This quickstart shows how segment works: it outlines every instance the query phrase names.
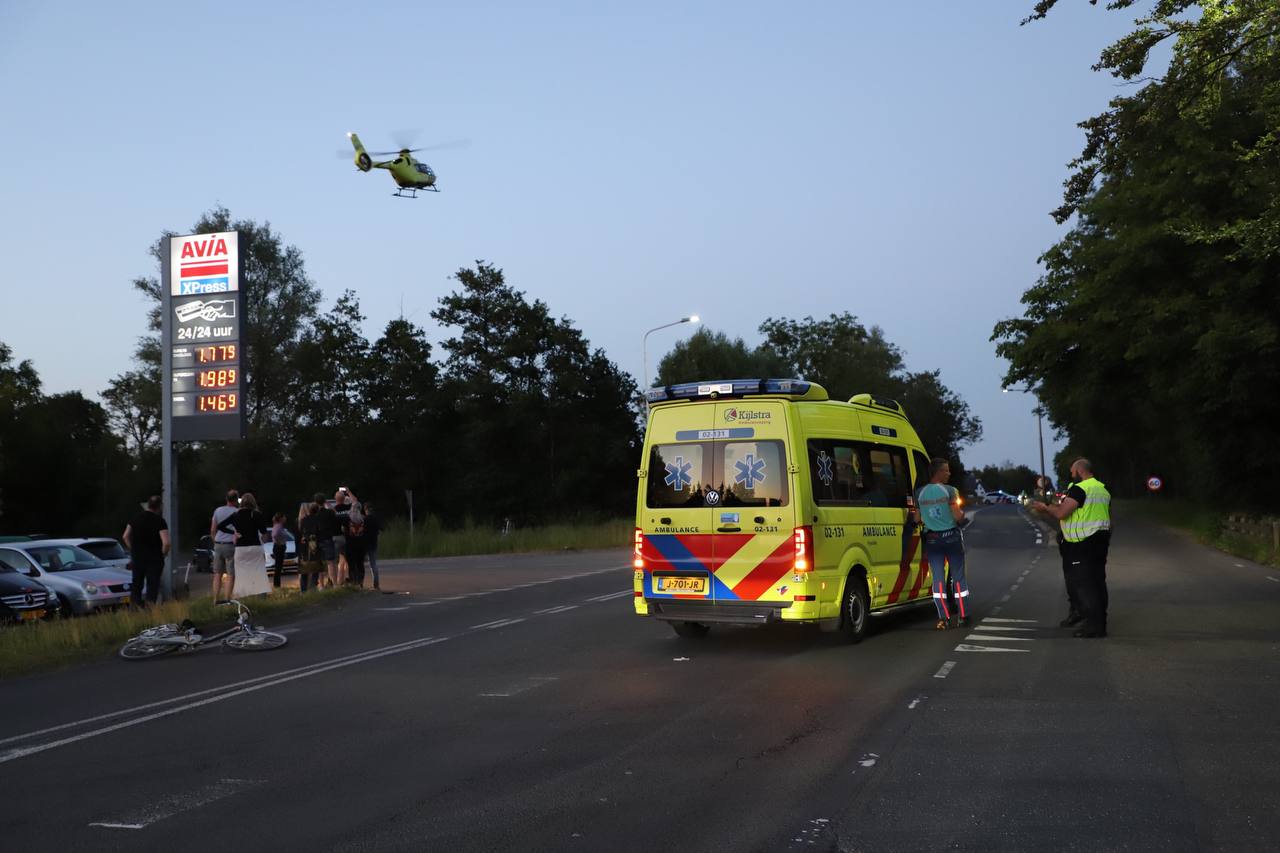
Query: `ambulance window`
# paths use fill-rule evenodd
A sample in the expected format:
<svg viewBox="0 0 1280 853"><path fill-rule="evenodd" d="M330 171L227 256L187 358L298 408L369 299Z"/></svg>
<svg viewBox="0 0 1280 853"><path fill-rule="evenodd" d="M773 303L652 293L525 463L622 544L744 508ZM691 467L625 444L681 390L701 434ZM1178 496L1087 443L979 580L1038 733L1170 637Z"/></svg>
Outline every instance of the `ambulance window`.
<svg viewBox="0 0 1280 853"><path fill-rule="evenodd" d="M709 443L695 442L688 443L657 445L652 447L647 478L647 505L653 508L704 507L704 488L709 479L705 464L711 455L707 452Z"/></svg>
<svg viewBox="0 0 1280 853"><path fill-rule="evenodd" d="M916 469L914 483L914 489L918 489L924 486L929 480L929 473L930 463L928 458L923 454L917 450L912 450L912 459Z"/></svg>
<svg viewBox="0 0 1280 853"><path fill-rule="evenodd" d="M788 500L785 452L781 441L755 441L751 442L718 442L718 469L715 474L721 484L723 506L784 506Z"/></svg>
<svg viewBox="0 0 1280 853"><path fill-rule="evenodd" d="M869 506L864 496L867 489L867 481L864 473L867 469L866 451L852 442L816 439L808 442L810 473L815 502L821 505Z"/></svg>
<svg viewBox="0 0 1280 853"><path fill-rule="evenodd" d="M910 484L909 470L905 450L896 447L872 446L869 453L873 486L867 497L872 506L891 507L904 507Z"/></svg>

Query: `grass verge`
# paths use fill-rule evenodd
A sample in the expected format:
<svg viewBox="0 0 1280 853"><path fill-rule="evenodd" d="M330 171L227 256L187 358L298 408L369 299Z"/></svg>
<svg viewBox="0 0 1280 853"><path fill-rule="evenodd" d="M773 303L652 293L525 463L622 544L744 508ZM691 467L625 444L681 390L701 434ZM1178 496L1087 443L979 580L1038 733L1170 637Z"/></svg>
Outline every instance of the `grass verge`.
<svg viewBox="0 0 1280 853"><path fill-rule="evenodd" d="M631 519L579 524L554 524L546 526L516 529L506 534L492 527L469 524L459 529L445 530L436 518L430 517L424 521L415 524L411 534L408 522L400 519L391 521L380 536L378 554L380 558L419 557L445 557L484 554L596 549L625 547L631 544L635 525Z"/></svg>
<svg viewBox="0 0 1280 853"><path fill-rule="evenodd" d="M1115 502L1120 512L1190 532L1199 542L1233 555L1265 565L1280 567L1280 557L1273 552L1271 538L1267 536L1249 536L1226 529L1227 513L1188 502L1160 497L1120 500Z"/></svg>
<svg viewBox="0 0 1280 853"><path fill-rule="evenodd" d="M216 607L208 597L166 603L143 610L122 609L80 617L68 617L28 624L0 627L0 679L57 668L114 653L128 639L146 628L165 623L179 623L187 618L204 628L216 631L228 626L235 620L235 607ZM269 628L271 617L314 607L337 604L360 593L353 588L339 588L301 595L297 590L279 590L265 596L256 596L242 602L253 611L255 625L260 616Z"/></svg>

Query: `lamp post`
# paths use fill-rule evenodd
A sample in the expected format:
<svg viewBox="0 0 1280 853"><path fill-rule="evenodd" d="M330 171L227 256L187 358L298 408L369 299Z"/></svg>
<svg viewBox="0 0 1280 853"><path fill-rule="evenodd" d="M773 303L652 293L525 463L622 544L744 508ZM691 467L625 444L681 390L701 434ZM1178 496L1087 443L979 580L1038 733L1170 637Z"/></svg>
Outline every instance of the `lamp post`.
<svg viewBox="0 0 1280 853"><path fill-rule="evenodd" d="M693 314L676 321L655 327L645 332L642 343L642 367L644 379L644 390L646 393L649 387L649 382L647 372L647 337L655 331L687 323L697 324L700 320L699 315Z"/></svg>
<svg viewBox="0 0 1280 853"><path fill-rule="evenodd" d="M1040 460L1040 469L1041 477L1047 482L1047 477L1045 471L1045 463L1042 422L1043 408L1037 397L1037 404L1034 411L1037 416ZM1010 390L1014 390L1024 393L1036 394L1033 388L1003 387L1002 392L1007 394Z"/></svg>

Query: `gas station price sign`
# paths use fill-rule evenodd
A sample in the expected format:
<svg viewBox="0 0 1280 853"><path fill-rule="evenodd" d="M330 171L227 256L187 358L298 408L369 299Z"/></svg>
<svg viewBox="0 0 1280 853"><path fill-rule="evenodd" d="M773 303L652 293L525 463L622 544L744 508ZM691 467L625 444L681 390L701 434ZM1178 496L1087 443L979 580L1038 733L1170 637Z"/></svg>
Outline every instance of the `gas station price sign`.
<svg viewBox="0 0 1280 853"><path fill-rule="evenodd" d="M244 298L237 232L170 237L168 263L165 267L163 341L165 360L167 414L172 420L171 441L240 439L246 434L243 336Z"/></svg>

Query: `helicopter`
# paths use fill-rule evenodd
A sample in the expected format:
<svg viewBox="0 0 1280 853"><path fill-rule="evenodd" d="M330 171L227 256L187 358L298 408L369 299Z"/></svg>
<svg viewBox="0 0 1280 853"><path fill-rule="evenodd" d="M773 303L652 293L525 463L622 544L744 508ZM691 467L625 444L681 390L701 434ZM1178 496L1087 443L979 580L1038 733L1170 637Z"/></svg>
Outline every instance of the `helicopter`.
<svg viewBox="0 0 1280 853"><path fill-rule="evenodd" d="M392 195L399 197L416 198L418 190L435 192L439 192L436 182L437 176L427 164L415 159L412 154L419 151L445 147L457 147L459 143L454 143L424 148L402 148L398 151L370 152L366 151L357 134L350 131L347 135L356 152L354 162L359 171L367 172L374 168L385 169L389 171L398 188ZM394 159L375 162L374 157L389 157L394 155Z"/></svg>

